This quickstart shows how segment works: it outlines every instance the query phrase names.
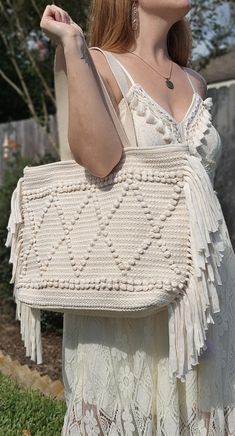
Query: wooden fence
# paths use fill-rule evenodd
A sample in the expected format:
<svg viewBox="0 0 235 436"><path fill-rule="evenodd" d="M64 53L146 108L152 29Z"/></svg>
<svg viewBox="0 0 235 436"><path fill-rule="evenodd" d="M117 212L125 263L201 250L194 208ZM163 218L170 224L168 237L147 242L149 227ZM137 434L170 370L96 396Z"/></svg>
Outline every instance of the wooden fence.
<svg viewBox="0 0 235 436"><path fill-rule="evenodd" d="M37 124L33 119L27 119L23 120L0 124L0 183L1 185L5 167L4 148L4 142L12 142L12 146L20 146L21 154L33 160L36 156L41 157L47 152L50 152L53 156L57 155L55 148L52 146L44 129ZM56 116L49 116L48 130L54 141L57 145L57 149L59 149L58 142L58 138Z"/></svg>

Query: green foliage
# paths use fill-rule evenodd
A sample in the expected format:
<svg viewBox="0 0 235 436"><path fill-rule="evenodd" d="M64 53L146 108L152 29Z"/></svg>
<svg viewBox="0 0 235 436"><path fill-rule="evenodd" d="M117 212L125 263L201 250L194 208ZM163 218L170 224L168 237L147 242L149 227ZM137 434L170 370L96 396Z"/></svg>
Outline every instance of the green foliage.
<svg viewBox="0 0 235 436"><path fill-rule="evenodd" d="M0 313L7 313L15 317L15 303L13 295L13 284L9 283L11 278L12 268L12 264L9 263L10 253L10 247L6 247L5 244L7 236L7 225L10 214L10 209L11 205L10 202L12 193L16 186L18 180L23 174L23 170L26 165L31 166L49 163L54 161L53 157L49 154L45 154L39 161L33 161L21 156L19 151L12 154L11 158L7 161L7 165L4 174L3 182L0 188L0 207L1 211L0 218L0 278L1 276L0 285ZM53 330L60 334L62 330L63 320L61 313L54 312L42 311L42 330Z"/></svg>
<svg viewBox="0 0 235 436"><path fill-rule="evenodd" d="M45 310L41 310L41 331L43 332L45 331L54 333L58 335L58 334L62 335L63 333L63 314L59 312L54 312Z"/></svg>
<svg viewBox="0 0 235 436"><path fill-rule="evenodd" d="M34 1L36 0L0 0L0 50L1 62L0 69L9 80L7 81L0 75L1 100L5 102L0 109L0 121L4 122L32 117L32 106L39 119L40 124L45 125L47 121L45 113L54 114L56 109L54 100L53 68L54 48L50 42L40 30L40 22L42 14L48 2L44 0ZM56 2L57 5L67 10L75 20L81 24L82 28L86 28L87 0L78 1L72 0L70 2L60 1ZM23 96L12 87L12 83L15 84L19 91L23 92ZM40 74L44 81L48 87L44 86ZM27 95L27 91L30 97L31 103ZM35 61L36 68L32 65ZM51 92L52 96L48 93Z"/></svg>
<svg viewBox="0 0 235 436"><path fill-rule="evenodd" d="M46 397L41 393L37 391L19 386L15 381L10 378L5 376L0 373L0 436L22 436L22 430L28 430L32 436L60 436L64 417L66 410L66 405L64 401L55 400Z"/></svg>

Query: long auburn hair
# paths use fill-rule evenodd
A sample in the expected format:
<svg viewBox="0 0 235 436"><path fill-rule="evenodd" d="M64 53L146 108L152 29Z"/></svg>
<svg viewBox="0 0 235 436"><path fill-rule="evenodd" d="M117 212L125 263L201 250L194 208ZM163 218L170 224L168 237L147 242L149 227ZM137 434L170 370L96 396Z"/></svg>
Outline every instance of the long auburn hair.
<svg viewBox="0 0 235 436"><path fill-rule="evenodd" d="M134 32L131 25L131 16L132 0L91 0L89 11L87 26L88 47L96 46L108 51L119 53L125 53L134 42L135 38ZM192 36L190 22L185 18L174 23L168 32L167 41L168 52L171 59L176 63L182 66L186 66L190 64L190 60L192 48Z"/></svg>

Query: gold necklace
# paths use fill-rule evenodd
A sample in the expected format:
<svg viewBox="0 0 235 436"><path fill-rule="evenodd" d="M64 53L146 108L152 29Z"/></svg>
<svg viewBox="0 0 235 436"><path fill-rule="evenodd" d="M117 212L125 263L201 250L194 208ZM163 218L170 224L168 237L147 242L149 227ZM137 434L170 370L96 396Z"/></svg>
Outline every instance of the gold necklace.
<svg viewBox="0 0 235 436"><path fill-rule="evenodd" d="M171 60L170 72L169 76L165 76L163 75L154 68L140 57L140 56L128 50L126 50L130 53L136 56L142 60L145 64L149 66L156 72L162 76L165 80L166 85L169 89L173 89L174 88L174 84L173 83L170 79L172 70L173 63Z"/></svg>

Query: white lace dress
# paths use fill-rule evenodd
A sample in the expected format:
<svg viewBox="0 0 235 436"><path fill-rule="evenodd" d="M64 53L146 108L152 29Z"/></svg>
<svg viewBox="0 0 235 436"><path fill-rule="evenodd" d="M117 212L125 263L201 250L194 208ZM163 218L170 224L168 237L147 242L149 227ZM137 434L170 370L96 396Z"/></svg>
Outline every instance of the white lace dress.
<svg viewBox="0 0 235 436"><path fill-rule="evenodd" d="M194 367L186 376L186 381L182 382L178 379L170 379L168 371L168 316L166 310L144 318L123 318L88 316L79 315L74 312L64 314L63 347L63 377L67 410L61 435L66 436L88 435L163 436L222 436L235 435L235 413L233 407L235 400L235 278L233 287L227 285L227 269L230 261L234 262L233 252L228 250L221 274L223 283L220 296L221 312L214 315L215 325L211 325L207 333L207 348L200 360L200 364ZM186 74L193 89L193 95L191 104L182 121L178 122L137 84L122 65L117 61L132 83L126 95L133 117L139 147L150 147L155 145L187 141L190 145L192 154L200 154L203 163L213 183L215 169L221 153L221 141L217 131L210 121L211 115L212 99L209 97L203 101L195 89L186 70ZM123 98L119 105L120 118L124 126L126 109ZM157 118L157 124L152 121Z"/></svg>

